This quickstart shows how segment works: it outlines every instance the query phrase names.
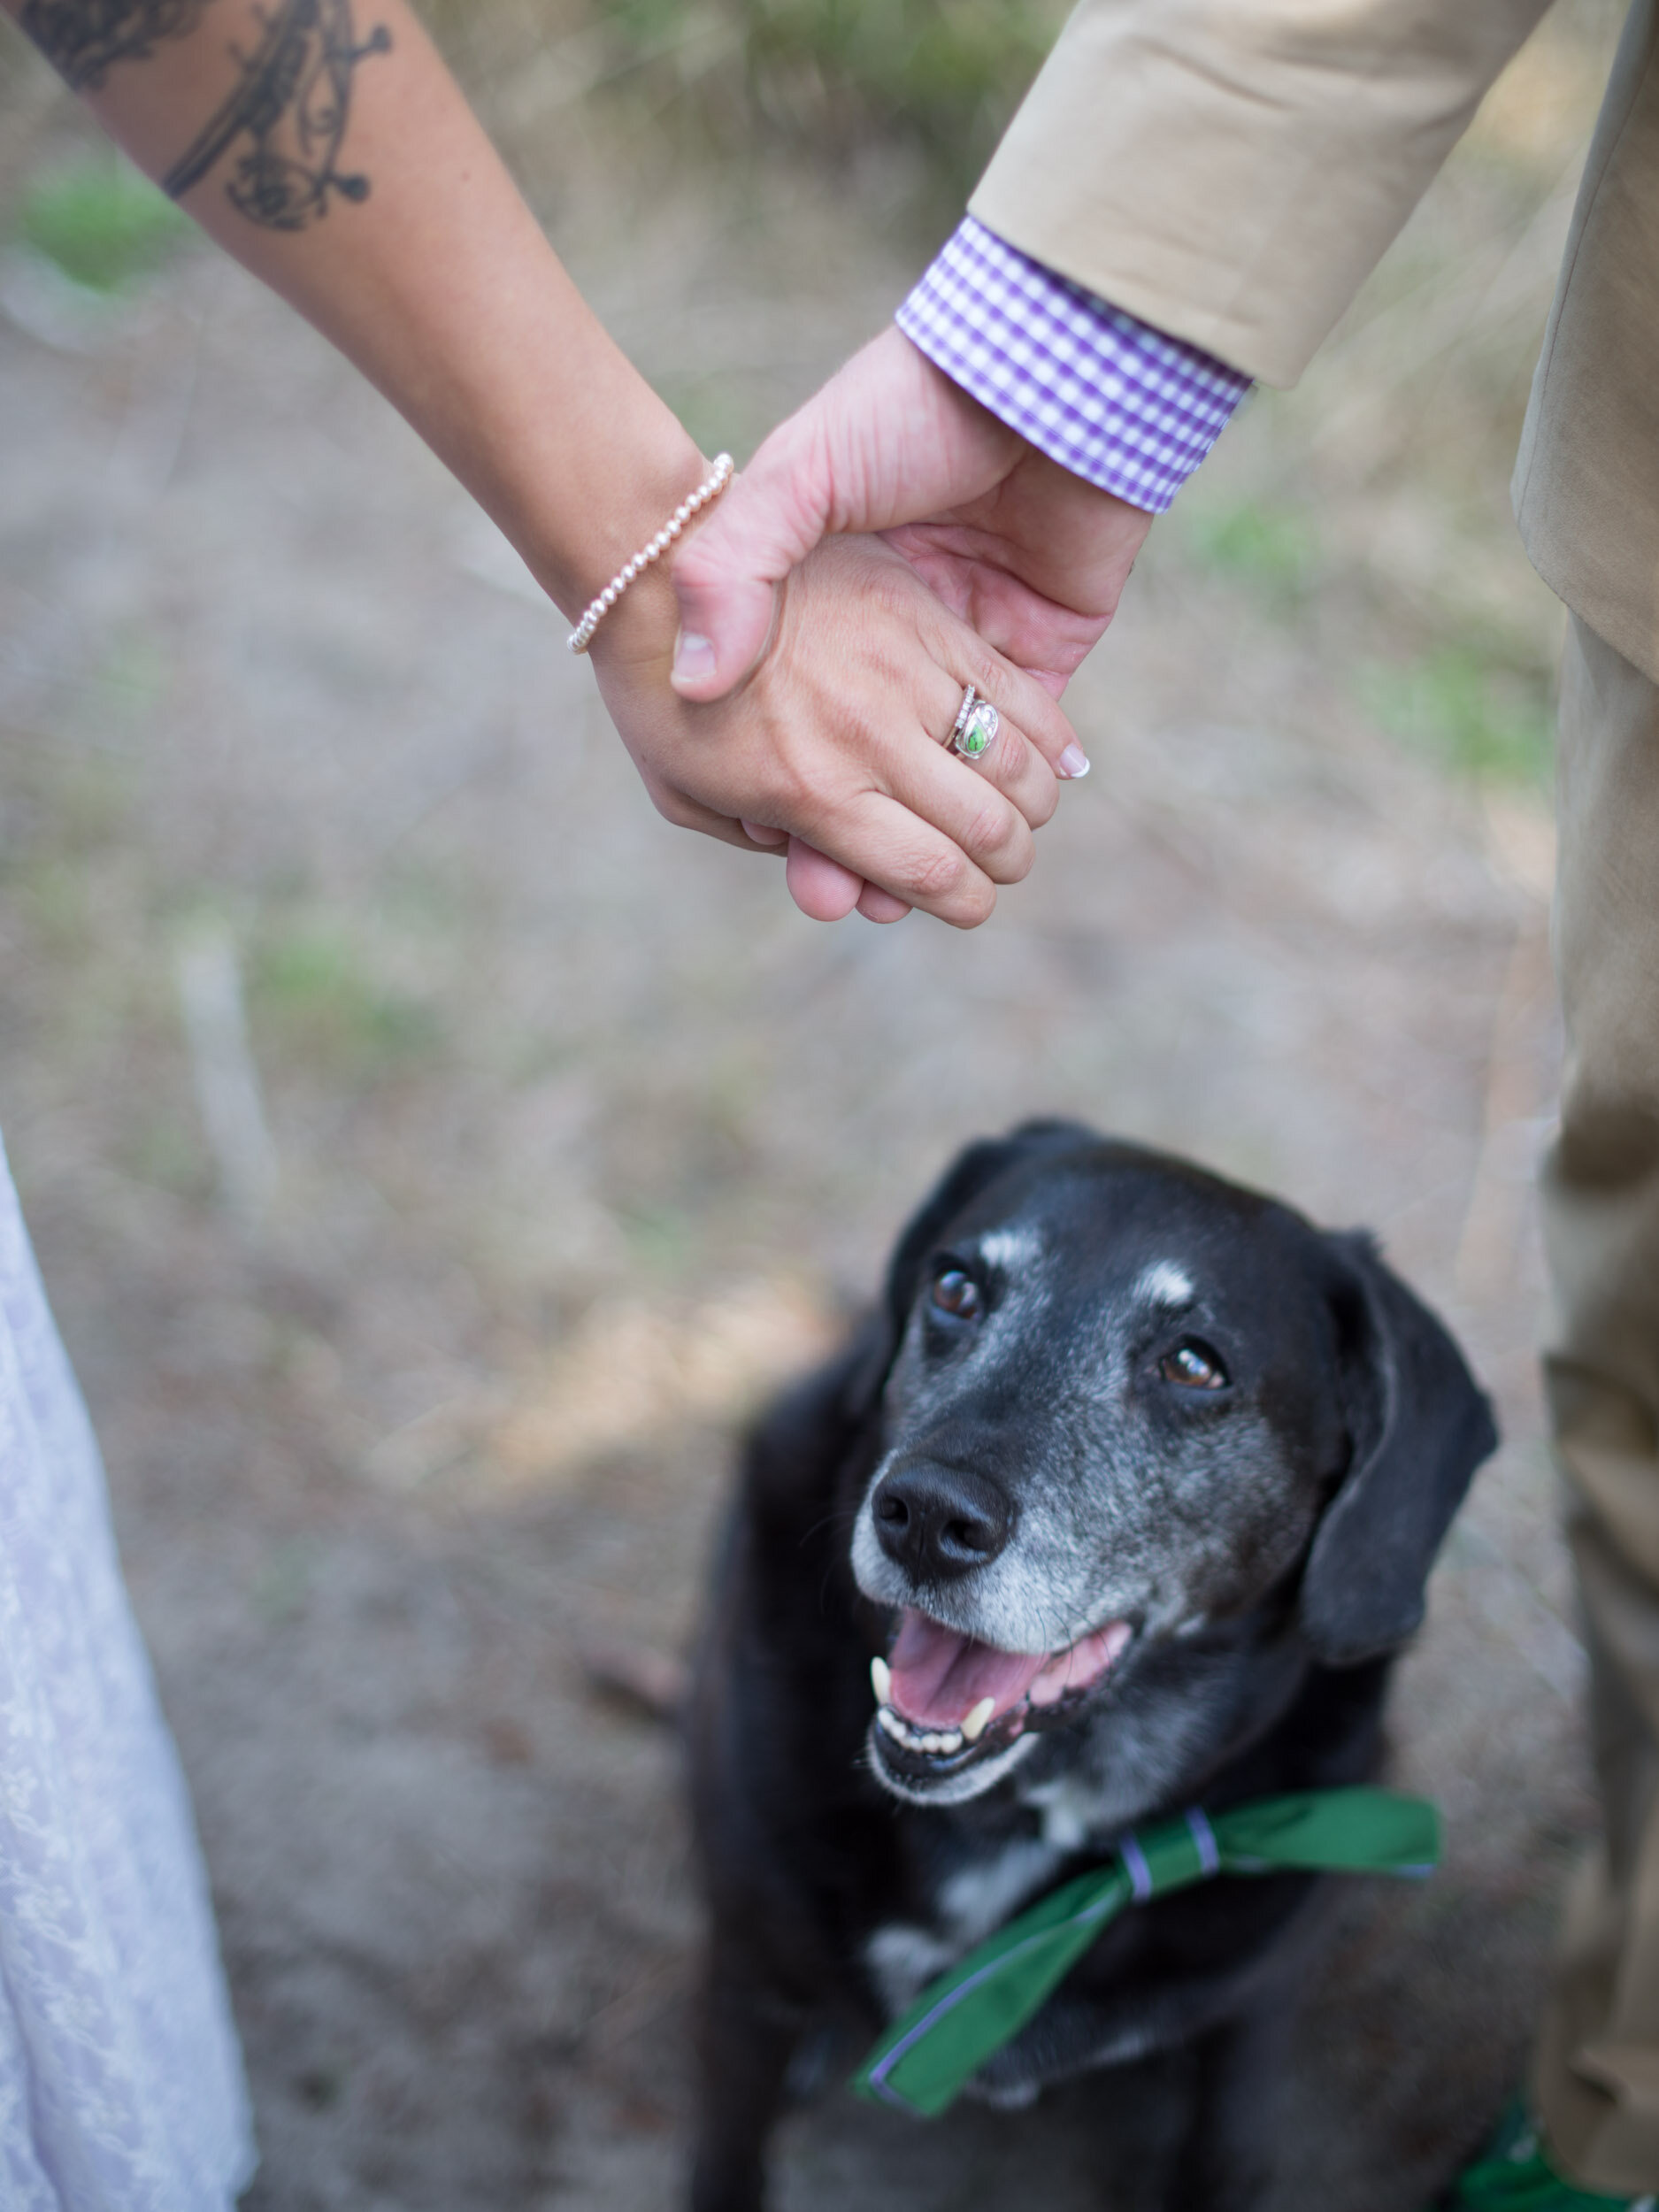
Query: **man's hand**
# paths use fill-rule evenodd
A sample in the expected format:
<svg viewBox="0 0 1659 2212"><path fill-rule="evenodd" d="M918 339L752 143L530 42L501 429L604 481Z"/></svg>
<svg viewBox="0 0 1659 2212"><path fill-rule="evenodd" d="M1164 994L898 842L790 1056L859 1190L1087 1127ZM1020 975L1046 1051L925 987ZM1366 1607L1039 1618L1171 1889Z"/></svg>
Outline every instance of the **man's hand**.
<svg viewBox="0 0 1659 2212"><path fill-rule="evenodd" d="M826 534L879 531L948 606L997 651L1033 676L1056 698L1110 622L1152 518L1055 464L971 398L894 327L857 354L808 404L773 432L673 565L681 626L672 680L683 698L707 702L722 696L746 676L767 644L781 582ZM790 889L822 918L857 905L872 918L895 919L897 908L836 864L791 847ZM1063 775L1086 772L1087 760L1072 747L1055 764Z"/></svg>
<svg viewBox="0 0 1659 2212"><path fill-rule="evenodd" d="M815 871L864 887L866 915L891 919L918 904L956 926L971 927L989 915L999 885L1019 880L1032 864L1032 832L1051 815L1058 789L1052 764L1075 741L1063 712L1042 686L983 643L893 550L871 536L844 536L819 548L785 580L763 657L731 697L703 704L677 697L667 681L675 631L673 592L654 570L622 598L596 633L591 655L605 703L658 808L670 820L750 849L790 843L788 886L805 912L833 919L817 895ZM969 764L940 742L970 681L998 701L1002 724L989 750Z"/></svg>

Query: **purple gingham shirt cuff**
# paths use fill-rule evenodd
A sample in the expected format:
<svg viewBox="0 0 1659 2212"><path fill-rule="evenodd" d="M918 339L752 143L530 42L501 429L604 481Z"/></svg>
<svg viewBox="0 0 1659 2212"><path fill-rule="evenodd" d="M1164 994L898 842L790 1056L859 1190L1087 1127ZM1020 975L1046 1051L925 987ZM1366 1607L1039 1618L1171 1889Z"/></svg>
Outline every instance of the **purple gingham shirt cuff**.
<svg viewBox="0 0 1659 2212"><path fill-rule="evenodd" d="M1252 380L1196 347L1142 323L1021 252L967 215L897 312L897 326L938 367L1000 419L1068 470L1143 510L1161 513L1206 456Z"/></svg>

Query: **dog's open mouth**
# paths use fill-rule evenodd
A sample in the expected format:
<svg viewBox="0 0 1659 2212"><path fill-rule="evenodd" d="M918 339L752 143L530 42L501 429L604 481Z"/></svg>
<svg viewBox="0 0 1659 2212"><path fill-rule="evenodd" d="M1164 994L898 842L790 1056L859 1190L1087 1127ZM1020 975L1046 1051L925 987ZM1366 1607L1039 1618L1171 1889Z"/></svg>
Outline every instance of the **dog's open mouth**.
<svg viewBox="0 0 1659 2212"><path fill-rule="evenodd" d="M888 1747L905 1755L902 1763L910 1772L957 1769L1016 1740L1032 1724L1062 1717L1110 1672L1133 1639L1131 1623L1115 1620L1056 1653L1033 1655L1004 1651L947 1628L913 1609L905 1608L889 1658L873 1660L871 1671L878 1703L877 1722Z"/></svg>

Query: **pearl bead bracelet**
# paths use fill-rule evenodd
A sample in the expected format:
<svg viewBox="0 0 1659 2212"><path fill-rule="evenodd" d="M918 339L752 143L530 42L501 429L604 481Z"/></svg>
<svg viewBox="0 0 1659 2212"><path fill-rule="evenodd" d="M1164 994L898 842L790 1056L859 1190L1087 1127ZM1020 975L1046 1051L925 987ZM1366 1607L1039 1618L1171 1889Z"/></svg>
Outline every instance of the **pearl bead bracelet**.
<svg viewBox="0 0 1659 2212"><path fill-rule="evenodd" d="M734 474L734 465L730 453L718 454L706 480L680 504L668 522L644 548L632 557L588 607L568 641L569 649L578 655L585 652L601 620L634 580L672 546L687 524L699 511L719 496Z"/></svg>

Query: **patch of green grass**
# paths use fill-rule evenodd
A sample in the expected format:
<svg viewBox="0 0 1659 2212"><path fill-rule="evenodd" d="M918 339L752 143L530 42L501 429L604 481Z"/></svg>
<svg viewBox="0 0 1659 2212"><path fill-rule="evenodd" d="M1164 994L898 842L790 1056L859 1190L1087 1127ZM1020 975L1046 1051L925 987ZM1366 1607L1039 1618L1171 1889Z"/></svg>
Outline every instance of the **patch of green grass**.
<svg viewBox="0 0 1659 2212"><path fill-rule="evenodd" d="M669 1202L618 1206L617 1211L631 1256L642 1269L660 1279L677 1280L687 1272L695 1248L695 1231L685 1210Z"/></svg>
<svg viewBox="0 0 1659 2212"><path fill-rule="evenodd" d="M255 1611L269 1625L279 1626L303 1617L310 1602L314 1548L303 1539L292 1539L273 1545L255 1572L250 1594Z"/></svg>
<svg viewBox="0 0 1659 2212"><path fill-rule="evenodd" d="M1183 535L1194 557L1203 568L1248 585L1265 596L1284 605L1301 602L1312 588L1320 558L1319 538L1310 518L1292 510L1264 506L1248 501L1223 506L1194 505L1181 511Z"/></svg>
<svg viewBox="0 0 1659 2212"><path fill-rule="evenodd" d="M1497 656L1466 644L1443 646L1406 666L1371 665L1361 671L1358 686L1362 703L1378 726L1440 761L1448 771L1476 780L1548 785L1552 757L1554 717L1547 687L1539 677L1517 670Z"/></svg>
<svg viewBox="0 0 1659 2212"><path fill-rule="evenodd" d="M133 719L142 719L159 703L166 689L170 672L167 658L157 641L148 631L130 626L117 632L107 655L96 669L94 680L123 715Z"/></svg>
<svg viewBox="0 0 1659 2212"><path fill-rule="evenodd" d="M135 626L125 626L111 635L104 652L89 661L86 676L65 703L63 721L66 733L95 746L120 748L135 745L142 737L166 697L173 672L166 654L153 634Z"/></svg>
<svg viewBox="0 0 1659 2212"><path fill-rule="evenodd" d="M250 964L249 996L254 1026L270 1035L280 1051L357 1080L372 1080L402 1071L432 1054L439 1041L439 1025L432 1010L406 995L384 987L369 974L352 946L339 933L315 926L297 926L275 937L257 949Z"/></svg>
<svg viewBox="0 0 1659 2212"><path fill-rule="evenodd" d="M49 849L32 856L23 867L8 872L7 895L17 902L38 942L38 949L44 954L80 958L89 953L93 940L90 874L83 856Z"/></svg>
<svg viewBox="0 0 1659 2212"><path fill-rule="evenodd" d="M162 264L190 233L191 226L172 202L113 149L88 150L51 165L32 178L24 188L19 212L19 229L27 243L74 282L98 293L112 294Z"/></svg>
<svg viewBox="0 0 1659 2212"><path fill-rule="evenodd" d="M211 1194L212 1182L197 1130L186 1125L180 1117L158 1108L136 1120L126 1135L119 1152L124 1167L137 1180L182 1196L205 1201Z"/></svg>

